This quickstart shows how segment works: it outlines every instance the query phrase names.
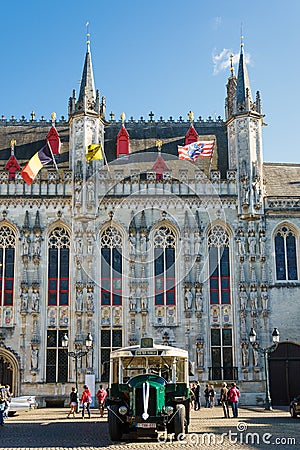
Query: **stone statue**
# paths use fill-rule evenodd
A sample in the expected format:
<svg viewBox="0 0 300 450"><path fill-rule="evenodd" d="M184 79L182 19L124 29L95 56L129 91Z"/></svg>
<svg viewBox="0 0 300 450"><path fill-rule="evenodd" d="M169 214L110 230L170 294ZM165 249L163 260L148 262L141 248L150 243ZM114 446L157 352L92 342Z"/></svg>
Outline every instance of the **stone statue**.
<svg viewBox="0 0 300 450"><path fill-rule="evenodd" d="M76 290L76 309L77 311L81 311L82 310L83 302L83 289L81 287L77 287Z"/></svg>
<svg viewBox="0 0 300 450"><path fill-rule="evenodd" d="M260 256L263 257L265 256L266 252L266 241L267 239L264 233L262 233L260 237L259 242Z"/></svg>
<svg viewBox="0 0 300 450"><path fill-rule="evenodd" d="M250 292L250 306L252 311L253 311L257 310L258 306L257 299L257 292L255 288L252 288Z"/></svg>
<svg viewBox="0 0 300 450"><path fill-rule="evenodd" d="M28 296L29 298L28 292L28 288L23 288L20 296L21 298L21 309L23 310L27 310L28 308Z"/></svg>
<svg viewBox="0 0 300 450"><path fill-rule="evenodd" d="M95 200L95 188L94 184L92 180L89 180L87 188L88 188L87 197L88 195L88 203L93 204Z"/></svg>
<svg viewBox="0 0 300 450"><path fill-rule="evenodd" d="M249 359L248 348L249 346L247 342L243 342L242 345L242 365L245 367L249 365Z"/></svg>
<svg viewBox="0 0 300 450"><path fill-rule="evenodd" d="M194 236L194 254L196 255L200 255L201 251L201 242L202 240L198 230L196 230Z"/></svg>
<svg viewBox="0 0 300 450"><path fill-rule="evenodd" d="M129 236L130 246L130 254L135 254L136 248L136 233L131 231Z"/></svg>
<svg viewBox="0 0 300 450"><path fill-rule="evenodd" d="M204 352L203 343L201 342L197 342L196 347L197 365L197 367L203 367L204 365Z"/></svg>
<svg viewBox="0 0 300 450"><path fill-rule="evenodd" d="M240 290L239 296L240 300L240 308L243 310L247 308L247 304L248 296L246 291L245 288L242 287Z"/></svg>
<svg viewBox="0 0 300 450"><path fill-rule="evenodd" d="M141 253L144 254L147 252L147 240L146 235L142 234L141 233L140 240L140 245Z"/></svg>
<svg viewBox="0 0 300 450"><path fill-rule="evenodd" d="M31 369L34 370L38 368L38 349L36 348L32 348L31 355Z"/></svg>
<svg viewBox="0 0 300 450"><path fill-rule="evenodd" d="M252 231L249 235L248 239L249 249L250 255L255 255L256 251L256 240L255 236L253 232Z"/></svg>
<svg viewBox="0 0 300 450"><path fill-rule="evenodd" d="M258 177L255 177L252 184L253 192L253 199L254 205L260 205L261 203L261 193L262 195L260 181Z"/></svg>
<svg viewBox="0 0 300 450"><path fill-rule="evenodd" d="M238 239L237 238L238 246L238 252L239 256L244 256L246 252L245 237L243 233L240 233Z"/></svg>
<svg viewBox="0 0 300 450"><path fill-rule="evenodd" d="M41 235L39 234L35 234L33 244L33 254L37 256L40 256L40 252L41 250L40 246L41 240Z"/></svg>
<svg viewBox="0 0 300 450"><path fill-rule="evenodd" d="M187 288L186 290L184 299L185 303L185 309L188 310L192 309L193 295L190 288Z"/></svg>
<svg viewBox="0 0 300 450"><path fill-rule="evenodd" d="M36 288L33 288L32 297L32 310L37 312L38 310L39 312L39 306L40 294L38 288L34 287Z"/></svg>
<svg viewBox="0 0 300 450"><path fill-rule="evenodd" d="M200 312L202 311L203 307L203 297L202 293L200 289L197 289L195 295L195 306L197 311Z"/></svg>
<svg viewBox="0 0 300 450"><path fill-rule="evenodd" d="M88 289L87 296L87 302L86 300L87 310L89 311L93 311L94 309L94 293L92 289Z"/></svg>
<svg viewBox="0 0 300 450"><path fill-rule="evenodd" d="M266 311L268 308L268 302L269 298L267 289L266 288L263 288L262 292L261 290L261 297L262 309Z"/></svg>
<svg viewBox="0 0 300 450"><path fill-rule="evenodd" d="M25 235L24 235L22 240L23 256L27 256L29 253L29 242L30 242L28 237Z"/></svg>
<svg viewBox="0 0 300 450"><path fill-rule="evenodd" d="M130 299L130 310L134 311L135 310L136 310L137 305L137 301L135 296L131 296Z"/></svg>
<svg viewBox="0 0 300 450"><path fill-rule="evenodd" d="M249 205L249 196L250 190L248 180L248 178L245 178L242 183L242 203L246 205Z"/></svg>
<svg viewBox="0 0 300 450"><path fill-rule="evenodd" d="M183 244L184 254L186 254L186 255L190 253L190 239L188 231L185 231L184 233Z"/></svg>

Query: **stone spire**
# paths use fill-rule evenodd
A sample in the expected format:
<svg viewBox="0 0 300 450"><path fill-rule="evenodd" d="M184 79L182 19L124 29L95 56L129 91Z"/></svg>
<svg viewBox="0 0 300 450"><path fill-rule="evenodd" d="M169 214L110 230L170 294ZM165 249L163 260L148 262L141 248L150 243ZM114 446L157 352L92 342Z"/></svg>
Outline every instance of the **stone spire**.
<svg viewBox="0 0 300 450"><path fill-rule="evenodd" d="M235 98L236 92L237 78L234 72L233 61L233 54L231 54L230 57L230 77L228 78L228 82L226 86L227 94L227 96L225 100L225 110L226 120L233 116L235 107Z"/></svg>
<svg viewBox="0 0 300 450"><path fill-rule="evenodd" d="M241 49L239 62L237 82L236 89L236 96L235 113L243 113L251 110L252 98L251 90L248 75L245 58L244 51L244 45L241 41Z"/></svg>

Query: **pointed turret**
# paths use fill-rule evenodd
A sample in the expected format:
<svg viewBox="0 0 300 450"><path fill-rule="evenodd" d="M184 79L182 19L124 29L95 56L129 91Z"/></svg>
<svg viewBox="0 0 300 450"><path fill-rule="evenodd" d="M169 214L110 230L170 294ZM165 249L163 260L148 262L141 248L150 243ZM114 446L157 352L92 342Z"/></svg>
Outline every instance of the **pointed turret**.
<svg viewBox="0 0 300 450"><path fill-rule="evenodd" d="M76 105L78 109L83 107L84 109L88 108L89 109L94 109L96 101L96 93L92 66L92 62L90 48L90 41L87 41L87 50L84 65L81 82L80 90L78 100Z"/></svg>
<svg viewBox="0 0 300 450"><path fill-rule="evenodd" d="M11 141L11 155L4 168L6 170L9 172L9 180L13 180L12 181L16 179L16 172L20 170L20 166L14 154L14 150L16 142L14 139L12 140Z"/></svg>
<svg viewBox="0 0 300 450"><path fill-rule="evenodd" d="M249 79L246 64L244 52L243 48L244 46L242 41L241 45L241 49L239 63L237 82L236 89L236 96L235 113L245 112L251 110L252 101L252 97Z"/></svg>

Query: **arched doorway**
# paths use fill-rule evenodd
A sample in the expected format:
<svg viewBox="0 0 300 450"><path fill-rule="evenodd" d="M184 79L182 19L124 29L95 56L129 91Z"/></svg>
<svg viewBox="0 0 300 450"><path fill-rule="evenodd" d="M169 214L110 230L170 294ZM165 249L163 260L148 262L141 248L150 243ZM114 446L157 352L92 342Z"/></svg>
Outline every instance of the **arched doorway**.
<svg viewBox="0 0 300 450"><path fill-rule="evenodd" d="M272 404L276 406L287 405L295 396L300 394L300 387L299 383L300 375L300 345L288 342L284 342L279 344L277 349L269 355L270 390L272 400Z"/></svg>
<svg viewBox="0 0 300 450"><path fill-rule="evenodd" d="M7 384L11 386L11 391L15 396L19 395L19 391L20 369L18 360L14 354L10 351L4 348L0 348L0 383L4 385Z"/></svg>

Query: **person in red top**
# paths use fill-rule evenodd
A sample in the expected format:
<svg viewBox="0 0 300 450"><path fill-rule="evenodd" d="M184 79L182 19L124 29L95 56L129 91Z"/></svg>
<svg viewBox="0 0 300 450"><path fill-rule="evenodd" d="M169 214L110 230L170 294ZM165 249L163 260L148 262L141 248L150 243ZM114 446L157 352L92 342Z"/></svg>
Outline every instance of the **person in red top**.
<svg viewBox="0 0 300 450"><path fill-rule="evenodd" d="M84 418L85 408L90 419L90 405L92 402L91 393L89 390L87 385L84 385L84 390L81 397L80 401L82 404L82 418Z"/></svg>
<svg viewBox="0 0 300 450"><path fill-rule="evenodd" d="M98 401L99 409L100 413L100 417L103 417L104 412L105 402L107 395L107 393L105 389L104 389L102 384L101 384L97 393L96 394Z"/></svg>

